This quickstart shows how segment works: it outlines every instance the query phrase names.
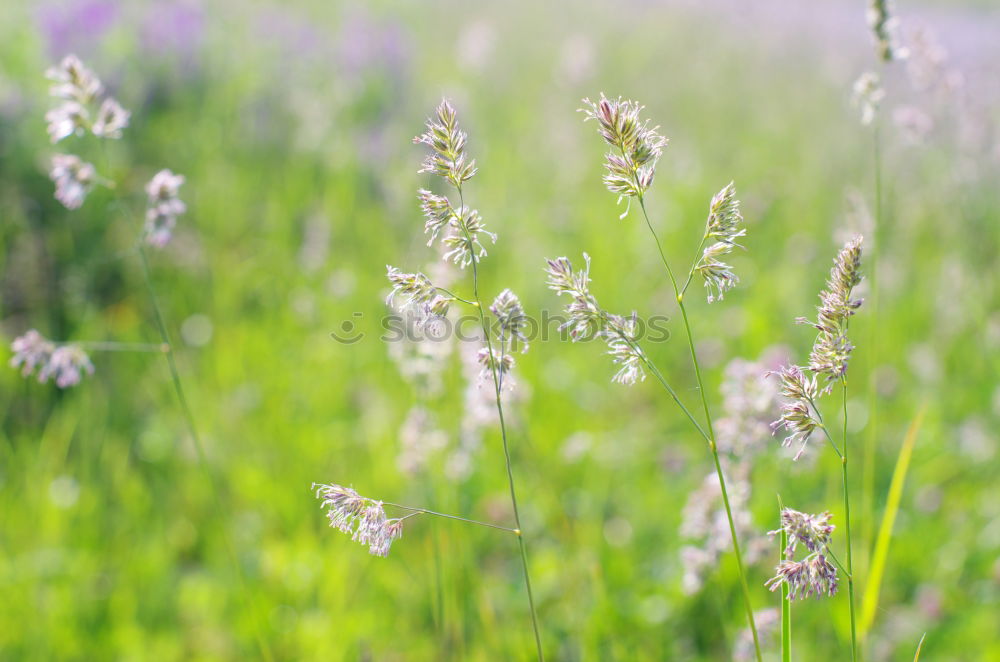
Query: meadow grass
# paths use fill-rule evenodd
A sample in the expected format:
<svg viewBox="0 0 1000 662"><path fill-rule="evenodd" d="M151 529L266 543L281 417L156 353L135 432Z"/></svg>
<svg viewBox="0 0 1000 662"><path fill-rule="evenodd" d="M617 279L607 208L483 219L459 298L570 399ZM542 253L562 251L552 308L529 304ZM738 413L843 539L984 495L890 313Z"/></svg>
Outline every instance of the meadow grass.
<svg viewBox="0 0 1000 662"><path fill-rule="evenodd" d="M407 142L442 94L459 106L482 170L466 191L501 238L482 265L482 279L514 288L528 312L556 308L541 271L542 258L587 249L603 299L627 309L670 309L674 296L635 209L627 220L599 183L601 148L573 110L596 88L641 98L670 139L648 199L665 246L689 245L701 229L707 197L731 177L738 181L750 235L732 261L742 280L717 310L691 297L691 320L708 396L716 399L724 363L780 344L805 357L812 337L790 323L813 308L830 259L850 228L845 193L872 190L871 138L848 103L851 83L869 60L863 16L857 21L856 52L760 39L696 11L637 5L626 16L594 5L570 14L544 3L476 9L453 3L418 8L382 2L365 11L310 2L297 8L205 9L198 41L155 52L124 22L80 52L134 114L126 141L109 145L111 164L166 164L184 175L187 207L172 244L149 264L188 399L225 512L220 517L162 358L156 352L94 354L94 378L66 392L0 370L0 657L15 659L257 659L254 610L245 605L225 540L230 539L274 659L519 659L534 647L524 601L520 559L489 530L418 517L388 559L375 558L326 526L308 485L343 474L363 493L494 523L509 509L507 478L495 463L500 433L490 431L466 480L401 480L398 429L417 393L399 377L378 337L386 290L383 264L423 259L414 164L421 154ZM949 140L957 120L944 114L931 141L911 147L887 119L882 128L884 226L879 236L878 346L867 345L874 322L862 312L851 323L857 346L847 401L854 467L870 454L867 474L852 474L856 574L866 578L905 431L925 401L926 411L899 500L864 658L909 660L926 630L922 656L996 657L996 375L1000 373L995 162ZM680 585L681 507L711 466L684 419L653 390L612 386L604 349L548 340L518 359L518 381L530 390L510 427L519 440L512 448L544 643L551 659L726 659L745 622L737 566L728 555L703 591L687 596ZM111 191L96 191L76 213L59 206L47 177L46 84L39 74L55 60L33 9L6 6L0 34L0 311L5 339L34 326L53 338L160 344L133 243L135 228L117 221ZM774 528L774 491L792 506L828 509L843 523L841 476L831 452L799 467L778 456L778 441L755 467L751 512L758 530ZM845 591L830 599L791 605L793 656L849 659L850 633ZM646 348L689 403L700 400L677 318L669 342ZM779 604L761 585L771 572L772 555L747 571L755 610ZM453 440L463 403L440 395L429 403ZM351 346L329 338L347 319L367 336ZM149 176L114 165L108 176L138 190ZM324 250L307 258L311 227L327 228ZM441 376L449 393L464 387L454 360ZM371 49L339 47L363 29Z"/></svg>

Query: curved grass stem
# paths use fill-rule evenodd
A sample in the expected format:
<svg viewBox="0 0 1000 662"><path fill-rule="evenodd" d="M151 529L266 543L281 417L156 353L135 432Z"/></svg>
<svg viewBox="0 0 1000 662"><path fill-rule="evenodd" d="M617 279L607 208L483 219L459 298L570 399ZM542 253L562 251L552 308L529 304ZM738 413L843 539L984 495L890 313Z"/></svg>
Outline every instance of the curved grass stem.
<svg viewBox="0 0 1000 662"><path fill-rule="evenodd" d="M383 505L397 508L411 512L402 519L416 515L425 514L460 521L467 523L490 528L506 531L511 533L518 534L519 530L494 524L430 510L425 508L413 507L395 503L383 501Z"/></svg>
<svg viewBox="0 0 1000 662"><path fill-rule="evenodd" d="M175 393L181 408L188 431L192 439L200 465L210 483L214 506L221 521L225 521L225 513L215 475L210 467L205 450L183 388L179 372L176 365L173 349L152 279L150 266L145 247L139 242L138 249L143 275L148 292L156 326L161 337L163 353L167 363ZM274 660L270 649L262 634L255 601L247 596L251 594L233 544L228 534L223 533L223 540L249 609L251 613L256 640L262 657L269 661Z"/></svg>
<svg viewBox="0 0 1000 662"><path fill-rule="evenodd" d="M855 597L854 586L850 504L848 484L848 456L847 433L848 416L847 403L847 380L842 378L843 410L843 428L842 455L841 459L844 495L846 546L847 551L846 566L848 583L851 632L852 656L852 662L857 662L858 657L856 623Z"/></svg>
<svg viewBox="0 0 1000 662"><path fill-rule="evenodd" d="M489 363L494 384L495 400L498 413L508 484L520 553L538 660L544 662L544 657L538 621L531 584L526 548L521 524L507 436L501 393L501 379L498 373L498 361L493 353L492 342L479 291L478 270L478 258L474 251L473 240L463 223L466 240L472 256L473 286L474 301L479 313L482 330L489 354ZM461 186L457 186L460 199L460 209L464 210L464 197Z"/></svg>
<svg viewBox="0 0 1000 662"><path fill-rule="evenodd" d="M693 366L705 415L708 441L719 482L725 510L730 530L747 617L754 643L755 654L758 662L762 661L758 632L756 626L739 542L714 433L712 420L692 334L683 298L683 294L680 289L663 251L662 246L648 216L643 196L638 197L644 219L654 240L662 262L669 277L684 323Z"/></svg>

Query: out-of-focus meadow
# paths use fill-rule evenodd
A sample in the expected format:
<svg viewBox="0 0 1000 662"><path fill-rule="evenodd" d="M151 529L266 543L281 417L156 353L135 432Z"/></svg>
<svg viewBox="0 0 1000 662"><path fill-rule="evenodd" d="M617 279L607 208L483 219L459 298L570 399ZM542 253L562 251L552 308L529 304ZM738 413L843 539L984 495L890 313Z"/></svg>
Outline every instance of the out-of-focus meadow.
<svg viewBox="0 0 1000 662"><path fill-rule="evenodd" d="M43 71L70 51L80 56L133 115L123 139L83 154L127 191L137 191L161 167L183 173L187 208L172 244L152 255L153 274L210 467L200 464L160 355L94 352L95 375L65 391L0 370L0 657L5 660L247 660L271 655L278 660L521 660L534 649L515 539L504 532L416 517L386 559L377 558L329 526L310 487L314 481L353 485L361 494L510 525L502 449L495 427L468 428L460 350L440 347L440 386L406 379L397 348L381 342L386 263L417 270L432 262L414 192L432 183L416 171L424 151L409 142L443 95L456 105L480 169L465 193L499 238L481 267L485 299L510 286L532 316L562 308L543 280L544 257L592 255L595 293L615 309L677 316L654 246L634 210L625 220L600 181L602 145L576 108L599 92L639 99L669 140L647 202L670 257L685 265L698 245L710 196L735 179L747 222L746 250L731 257L742 282L720 302L707 306L696 282L689 305L715 408L726 363L781 348L803 361L814 336L792 319L812 314L832 257L851 231L865 232L879 257L877 322L864 307L855 319L850 402L856 560L860 603L889 484L907 427L925 407L865 650L870 660L909 660L925 631L924 660L1000 660L1000 500L997 496L1000 352L998 15L988 3L903 5L901 29L912 59L884 67L887 96L879 118L885 221L872 231L873 127L863 127L849 97L856 76L876 65L862 2L556 3L220 3L5 2L0 18L0 358L8 362L10 340L32 327L55 339L159 343L138 260L130 249L142 219L99 189L72 213L56 202L47 173L50 146L42 117L50 105ZM544 644L552 660L721 660L738 650L745 621L732 554L725 554L697 591L684 584L682 510L712 466L704 445L650 379L629 389L609 382L614 368L597 344L572 345L551 337L518 358L510 442ZM754 456L749 504L757 537L777 526L777 499L843 523L837 458L818 442L794 464L777 437ZM832 598L793 603L795 659L849 659L846 590ZM648 346L690 406L699 402L678 318L669 341ZM416 434L410 408L419 402L432 414L436 445L422 465L405 453ZM749 572L754 607L775 608L780 598L763 587L779 554L775 541ZM352 345L333 340L347 321L366 336Z"/></svg>

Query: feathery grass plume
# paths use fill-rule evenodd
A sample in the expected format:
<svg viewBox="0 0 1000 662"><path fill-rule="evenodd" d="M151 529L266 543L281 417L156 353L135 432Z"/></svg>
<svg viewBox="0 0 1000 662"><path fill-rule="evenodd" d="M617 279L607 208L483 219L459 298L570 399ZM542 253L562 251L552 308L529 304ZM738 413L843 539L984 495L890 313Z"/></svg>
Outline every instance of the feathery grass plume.
<svg viewBox="0 0 1000 662"><path fill-rule="evenodd" d="M637 102L621 100L611 101L602 94L597 103L584 98L586 120L595 119L599 125L598 133L614 149L605 156L605 186L619 195L619 205L623 197L636 198L673 290L685 326L692 363L704 411L706 428L692 415L657 368L642 355L640 350L619 331L619 335L625 342L617 347L634 351L635 360L630 365L645 364L707 442L715 464L734 553L736 557L747 620L753 635L755 652L759 662L761 658L749 589L744 572L742 554L728 499L725 479L719 457L705 388L684 301L684 294L696 271L700 271L709 290L708 301L714 301L716 292L721 300L724 292L735 284L736 278L730 267L716 258L727 252L736 233L735 226L740 218L732 189L725 189L712 203L719 213L714 219L711 213L708 224L723 235L724 240L702 252L709 235L708 227L696 251L698 255L693 262L683 287L679 286L647 211L644 196L653 180L656 165L667 140L658 133L658 127L652 127L639 117L642 107ZM634 383L636 373L627 370L621 377ZM630 205L620 217L628 215Z"/></svg>
<svg viewBox="0 0 1000 662"><path fill-rule="evenodd" d="M740 201L736 198L734 182L730 182L712 198L706 226L706 237L715 239L730 246L737 246L734 240L746 235L746 229L738 226L743 222L743 218L740 207Z"/></svg>
<svg viewBox="0 0 1000 662"><path fill-rule="evenodd" d="M145 224L145 235L147 243L158 248L165 246L170 241L177 217L186 211L186 206L179 198L179 189L185 180L184 176L176 174L168 169L163 169L155 174L153 178L146 184L146 191L148 199Z"/></svg>
<svg viewBox="0 0 1000 662"><path fill-rule="evenodd" d="M422 273L405 273L390 265L386 265L388 279L392 285L392 289L386 300L387 305L394 305L396 296L401 294L404 300L402 307L423 313L422 317L437 316L444 316L447 312L453 298L441 295L438 288L432 284L429 278Z"/></svg>
<svg viewBox="0 0 1000 662"><path fill-rule="evenodd" d="M114 98L106 98L101 104L92 127L92 132L99 137L111 139L119 139L122 135L122 130L128 126L131 113L124 109Z"/></svg>
<svg viewBox="0 0 1000 662"><path fill-rule="evenodd" d="M832 519L832 513L826 511L818 515L809 514L797 511L790 508L783 508L781 514L781 529L786 533L788 543L784 551L786 559L794 559L794 553L799 543L803 544L810 552L818 552L829 544L831 535L835 527L828 522ZM772 535L777 534L777 530L768 533Z"/></svg>
<svg viewBox="0 0 1000 662"><path fill-rule="evenodd" d="M608 316L607 327L603 333L608 346L608 354L612 356L613 364L620 366L619 370L612 378L613 382L628 386L633 385L639 381L644 381L646 376L643 364L645 358L638 346L638 330L637 316L635 312L630 316L626 317L614 315Z"/></svg>
<svg viewBox="0 0 1000 662"><path fill-rule="evenodd" d="M819 332L809 359L809 369L825 380L824 393L828 393L835 382L846 376L850 355L854 347L848 337L849 320L863 303L863 299L852 299L852 290L861 282L860 265L863 238L859 234L845 244L836 258L825 289L820 294L821 304L818 308L817 322L798 317L797 322L814 326Z"/></svg>
<svg viewBox="0 0 1000 662"><path fill-rule="evenodd" d="M52 164L49 176L56 186L54 197L68 209L76 209L80 207L88 194L100 179L94 166L71 154L57 154L52 157Z"/></svg>
<svg viewBox="0 0 1000 662"><path fill-rule="evenodd" d="M520 346L521 353L526 353L530 346L524 333L524 329L527 319L519 299L508 287L498 294L490 308L499 323L499 335L502 345L506 344L511 352L516 352Z"/></svg>
<svg viewBox="0 0 1000 662"><path fill-rule="evenodd" d="M623 197L641 197L650 186L654 178L656 165L668 140L658 133L659 126L650 127L648 120L641 120L639 116L644 107L636 102L622 99L610 100L602 92L599 100L595 102L586 97L582 101L586 106L579 111L585 114L585 121L593 119L598 122L598 131L607 144L617 150L607 153L605 157L605 167L607 172L602 179L611 192L619 194L619 204ZM620 218L628 216L628 206Z"/></svg>
<svg viewBox="0 0 1000 662"><path fill-rule="evenodd" d="M905 59L907 50L899 46L897 37L898 25L898 18L892 15L893 3L889 0L870 0L867 16L878 56L882 60L887 62L896 59Z"/></svg>
<svg viewBox="0 0 1000 662"><path fill-rule="evenodd" d="M89 129L96 137L115 139L122 137L122 129L128 126L130 115L117 101L110 97L105 97L98 106L98 102L104 89L98 77L74 55L68 55L58 65L47 70L45 76L55 83L50 89L50 95L63 101L60 105L46 113L47 130L53 144L73 135L81 136Z"/></svg>
<svg viewBox="0 0 1000 662"><path fill-rule="evenodd" d="M67 101L44 114L51 143L55 144L72 135L83 135L90 124L90 118L87 109L80 103L73 101Z"/></svg>
<svg viewBox="0 0 1000 662"><path fill-rule="evenodd" d="M827 512L817 515L811 515L783 507L781 517L781 527L777 530L769 532L772 537L784 530L788 538L788 544L784 551L785 559L778 564L775 575L764 584L773 592L785 584L789 589L789 600L824 595L834 596L838 587L838 577L837 570L827 559L829 543L834 526L827 524L832 516ZM800 561L794 561L794 552L798 543L802 543L809 551L808 555Z"/></svg>
<svg viewBox="0 0 1000 662"><path fill-rule="evenodd" d="M590 255L583 253L585 266L576 272L567 257L561 257L554 260L547 259L547 285L559 295L568 294L573 300L566 309L569 319L560 327L560 331L568 329L572 340L587 340L597 335L604 327L603 311L589 290Z"/></svg>
<svg viewBox="0 0 1000 662"><path fill-rule="evenodd" d="M322 499L321 508L327 509L327 516L330 522L330 526L350 535L352 540L368 546L370 554L380 557L387 557L392 543L402 536L402 518L388 519L384 511L383 502L361 496L352 488L331 484L313 484L317 498Z"/></svg>
<svg viewBox="0 0 1000 662"><path fill-rule="evenodd" d="M427 189L418 189L418 197L422 210L426 218L425 227L425 234L430 232L431 236L426 245L431 246L444 227L451 225L454 215L449 200L445 197L437 195Z"/></svg>
<svg viewBox="0 0 1000 662"><path fill-rule="evenodd" d="M467 266L487 255L486 249L480 238L481 234L487 235L495 245L497 238L496 234L486 230L478 211L464 206L453 212L449 224L450 232L442 241L449 250L443 256L445 260L450 260L463 269Z"/></svg>
<svg viewBox="0 0 1000 662"><path fill-rule="evenodd" d="M515 533L517 539L539 662L544 658L529 572L525 542L522 532L502 400L504 380L515 366L512 352L519 346L528 349L523 329L525 318L520 301L510 290L503 290L489 309L499 323L499 344L494 346L491 330L481 298L478 265L486 253L482 234L496 243L497 236L485 229L479 212L465 204L463 184L477 173L475 161L466 155L467 134L459 128L455 108L444 99L436 109L435 116L426 122L426 132L414 138L414 143L430 146L430 152L424 159L419 172L438 175L455 188L458 195L457 206L448 198L424 189L418 190L418 199L425 218L424 230L429 236L428 247L442 234L443 260L463 268L472 265L472 299L462 298L436 286L422 273L404 273L393 267L386 267L393 287L389 302L397 293L407 297L408 302L424 306L429 312L444 316L450 301L459 301L475 308L479 317L483 344L477 343L473 360L478 367L477 383L490 377L494 387L492 393L501 434L508 485L515 528L485 525ZM455 467L455 474L468 474L471 452L453 456L466 461ZM463 435L463 451L470 446ZM345 515L339 514L337 522L344 520ZM463 351L463 359L472 352ZM476 404L484 404L480 395ZM463 361L463 366L468 366L471 361Z"/></svg>
<svg viewBox="0 0 1000 662"><path fill-rule="evenodd" d="M731 266L716 259L720 255L731 252L731 246L722 242L717 242L705 248L695 269L703 277L705 286L708 291L707 300L710 304L717 299L722 301L725 292L735 286L739 281Z"/></svg>
<svg viewBox="0 0 1000 662"><path fill-rule="evenodd" d="M838 252L824 290L820 294L817 322L799 318L795 321L813 326L818 332L806 368L791 366L779 370L782 394L788 399L782 406L781 418L773 424L775 430L782 426L790 433L784 444L800 441L802 445L795 457L799 458L811 433L818 428L823 432L840 461L842 475L845 518L846 566L842 566L848 582L852 653L852 660L858 661L857 616L855 605L848 465L847 369L853 346L848 337L849 320L862 304L862 300L852 298L853 290L861 281L862 236L856 235ZM826 592L832 594L836 589L836 570L829 564L824 553L813 550L809 557L799 562L786 559L778 566L776 576L768 582L772 591L783 582L788 585L790 598ZM839 448L828 430L816 402L819 396L829 394L835 382L840 382L843 395L843 437ZM789 546L793 551L796 538L783 511L782 526L789 536ZM805 534L825 551L827 540L818 540L815 530ZM806 378L804 370L811 372L813 376Z"/></svg>
<svg viewBox="0 0 1000 662"><path fill-rule="evenodd" d="M447 228L447 232L442 241L447 249L442 258L463 268L486 256L487 252L480 235L485 235L496 244L497 234L487 231L478 210L461 205L457 208L444 196L440 196L421 188L417 193L421 208L426 218L425 232L431 235L428 246ZM427 131L414 139L414 143L428 145L432 151L424 158L420 173L432 173L440 176L461 192L461 185L476 174L475 159L467 159L465 148L467 134L459 129L455 110L447 100L443 100L436 110L436 117L427 121Z"/></svg>
<svg viewBox="0 0 1000 662"><path fill-rule="evenodd" d="M477 171L475 160L466 158L465 149L467 134L459 129L455 110L448 100L442 100L436 110L435 117L426 122L427 131L413 139L414 143L425 144L433 151L425 157L419 173L431 173L439 175L457 188L464 182L473 177Z"/></svg>
<svg viewBox="0 0 1000 662"><path fill-rule="evenodd" d="M94 367L86 353L78 346L71 343L58 345L44 338L37 330L31 329L23 335L15 338L10 347L14 355L9 364L15 368L21 368L21 374L25 377L32 376L37 369L37 378L39 382L44 383L53 378L57 386L64 389L77 384L81 381L83 374L94 374Z"/></svg>
<svg viewBox="0 0 1000 662"><path fill-rule="evenodd" d="M569 330L570 337L574 342L597 337L603 338L608 345L608 352L613 358L613 363L621 367L611 380L624 385L632 385L645 379L644 363L646 359L638 345L638 321L636 312L627 317L609 313L602 309L589 290L590 256L584 253L585 267L576 272L568 258L547 259L547 285L559 295L566 294L573 300L565 307L569 319L560 326L560 331Z"/></svg>
<svg viewBox="0 0 1000 662"><path fill-rule="evenodd" d="M866 126L873 123L885 94L880 78L876 73L869 71L861 74L853 86L852 105L861 110L861 123Z"/></svg>
<svg viewBox="0 0 1000 662"><path fill-rule="evenodd" d="M82 104L93 102L103 90L103 86L100 80L94 72L87 68L77 56L71 54L64 57L59 64L46 70L45 76L56 84L50 88L50 94L57 98L76 101Z"/></svg>
<svg viewBox="0 0 1000 662"><path fill-rule="evenodd" d="M486 347L482 347L478 350L477 357L477 361L481 367L480 380L485 381L490 379L495 370L502 380L510 373L514 365L514 356L508 353L502 353L497 350L491 350Z"/></svg>
<svg viewBox="0 0 1000 662"><path fill-rule="evenodd" d="M743 221L739 200L735 199L735 183L731 182L714 196L713 196L706 225L705 239L717 239L714 243L704 248L702 255L693 269L703 277L705 286L708 291L707 299L709 303L723 299L724 292L736 285L739 281L731 266L718 260L719 256L731 253L734 247L739 245L734 240L746 235L746 229L738 227Z"/></svg>
<svg viewBox="0 0 1000 662"><path fill-rule="evenodd" d="M775 371L768 372L767 376L774 375L779 378L779 392L785 399L780 405L781 417L770 425L773 433L782 428L788 433L782 444L787 447L799 442L800 447L793 459L798 460L805 451L807 443L813 431L821 427L821 423L813 416L811 407L819 393L815 376L806 376L802 369L794 365L786 365Z"/></svg>

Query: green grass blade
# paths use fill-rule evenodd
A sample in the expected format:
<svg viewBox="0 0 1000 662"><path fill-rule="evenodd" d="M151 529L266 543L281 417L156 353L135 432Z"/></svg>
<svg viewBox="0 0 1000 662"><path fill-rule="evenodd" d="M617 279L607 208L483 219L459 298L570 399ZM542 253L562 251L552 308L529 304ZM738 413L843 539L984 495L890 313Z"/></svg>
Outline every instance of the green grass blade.
<svg viewBox="0 0 1000 662"><path fill-rule="evenodd" d="M873 622L876 609L878 603L881 583L885 568L895 519L898 512L904 485L916 439L920 430L926 409L926 405L922 405L909 427L898 455L888 494L885 510L879 529L871 566L862 602L860 631L863 638L868 632Z"/></svg>
<svg viewBox="0 0 1000 662"><path fill-rule="evenodd" d="M791 658L791 634L790 611L790 601L788 598L789 589L787 583L783 583L781 589L781 656L782 662L790 662ZM787 535L783 528L780 535L780 539L779 562L783 557L784 550L787 545Z"/></svg>
<svg viewBox="0 0 1000 662"><path fill-rule="evenodd" d="M926 633L924 633L919 641L918 645L913 662L918 662L922 648L926 635Z"/></svg>

